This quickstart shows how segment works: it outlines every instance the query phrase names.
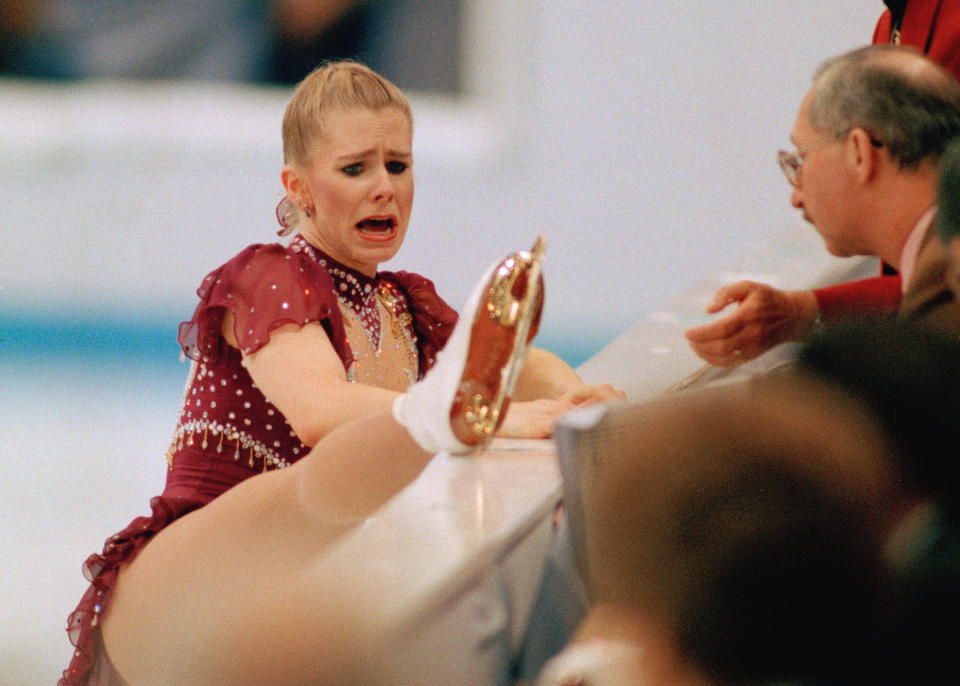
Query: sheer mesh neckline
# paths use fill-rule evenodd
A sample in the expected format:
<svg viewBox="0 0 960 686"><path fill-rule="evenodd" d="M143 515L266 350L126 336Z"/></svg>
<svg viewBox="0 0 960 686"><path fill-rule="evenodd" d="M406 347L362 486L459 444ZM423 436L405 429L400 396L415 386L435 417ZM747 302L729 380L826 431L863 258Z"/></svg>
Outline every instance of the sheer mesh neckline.
<svg viewBox="0 0 960 686"><path fill-rule="evenodd" d="M374 304L373 299L380 283L379 275L371 277L341 263L307 241L302 235L298 234L291 242L290 247L294 252L302 253L308 255L328 272L333 280L337 296L348 305L359 315Z"/></svg>

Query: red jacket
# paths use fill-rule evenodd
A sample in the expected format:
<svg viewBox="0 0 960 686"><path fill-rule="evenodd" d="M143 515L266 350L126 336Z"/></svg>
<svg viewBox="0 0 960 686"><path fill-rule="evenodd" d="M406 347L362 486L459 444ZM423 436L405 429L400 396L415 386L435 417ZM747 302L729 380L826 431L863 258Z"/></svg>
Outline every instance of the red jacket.
<svg viewBox="0 0 960 686"><path fill-rule="evenodd" d="M930 58L942 64L960 79L960 0L908 0L900 28L900 44L913 46L919 49ZM881 16L874 31L873 43L891 43L891 13L888 9Z"/></svg>
<svg viewBox="0 0 960 686"><path fill-rule="evenodd" d="M942 64L960 79L960 0L907 0L900 28L899 44L915 46L932 59ZM854 313L869 314L882 314L896 310L900 303L901 289L900 276L877 277L814 290L823 320L837 319ZM880 17L873 35L873 43L891 43L892 16L889 8Z"/></svg>

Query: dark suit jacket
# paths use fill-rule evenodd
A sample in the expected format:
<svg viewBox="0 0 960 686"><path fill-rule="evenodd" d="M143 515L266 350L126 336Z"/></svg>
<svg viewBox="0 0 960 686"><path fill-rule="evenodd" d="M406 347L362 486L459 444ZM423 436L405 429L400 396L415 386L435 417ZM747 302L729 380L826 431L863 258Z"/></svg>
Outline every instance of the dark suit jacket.
<svg viewBox="0 0 960 686"><path fill-rule="evenodd" d="M957 288L956 273L945 247L939 239L935 226L931 225L922 243L913 274L904 294L898 312L900 317L934 327L953 337L960 338L960 299L954 289Z"/></svg>

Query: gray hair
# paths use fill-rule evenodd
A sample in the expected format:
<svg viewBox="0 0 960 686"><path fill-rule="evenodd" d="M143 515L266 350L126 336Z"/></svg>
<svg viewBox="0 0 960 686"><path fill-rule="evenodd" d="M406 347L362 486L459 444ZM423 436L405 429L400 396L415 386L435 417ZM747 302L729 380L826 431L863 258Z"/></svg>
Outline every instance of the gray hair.
<svg viewBox="0 0 960 686"><path fill-rule="evenodd" d="M848 52L823 63L815 75L809 116L811 126L838 140L843 139L854 127L866 130L877 143L882 143L901 168L915 168L925 162L938 163L952 139L960 134L960 84L949 71L910 48L887 45L873 45Z"/></svg>

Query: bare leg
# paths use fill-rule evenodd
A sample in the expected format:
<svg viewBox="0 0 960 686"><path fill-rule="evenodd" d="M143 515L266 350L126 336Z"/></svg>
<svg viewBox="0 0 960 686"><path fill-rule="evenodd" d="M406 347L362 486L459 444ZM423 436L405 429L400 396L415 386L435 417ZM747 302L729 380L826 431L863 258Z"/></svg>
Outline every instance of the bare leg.
<svg viewBox="0 0 960 686"><path fill-rule="evenodd" d="M131 684L175 683L179 685L224 683L275 684L281 673L292 683L338 677L351 660L350 652L357 642L349 635L351 608L343 588L325 588L309 573L332 543L412 481L431 459L390 415L365 417L332 432L295 466L248 479L203 508L175 522L160 533L121 574L110 609L103 622L104 645L115 666Z"/></svg>
<svg viewBox="0 0 960 686"><path fill-rule="evenodd" d="M332 432L301 462L303 470L297 470L301 507L313 513L320 526L352 525L369 516L420 474L433 455L421 448L389 413L357 420Z"/></svg>

